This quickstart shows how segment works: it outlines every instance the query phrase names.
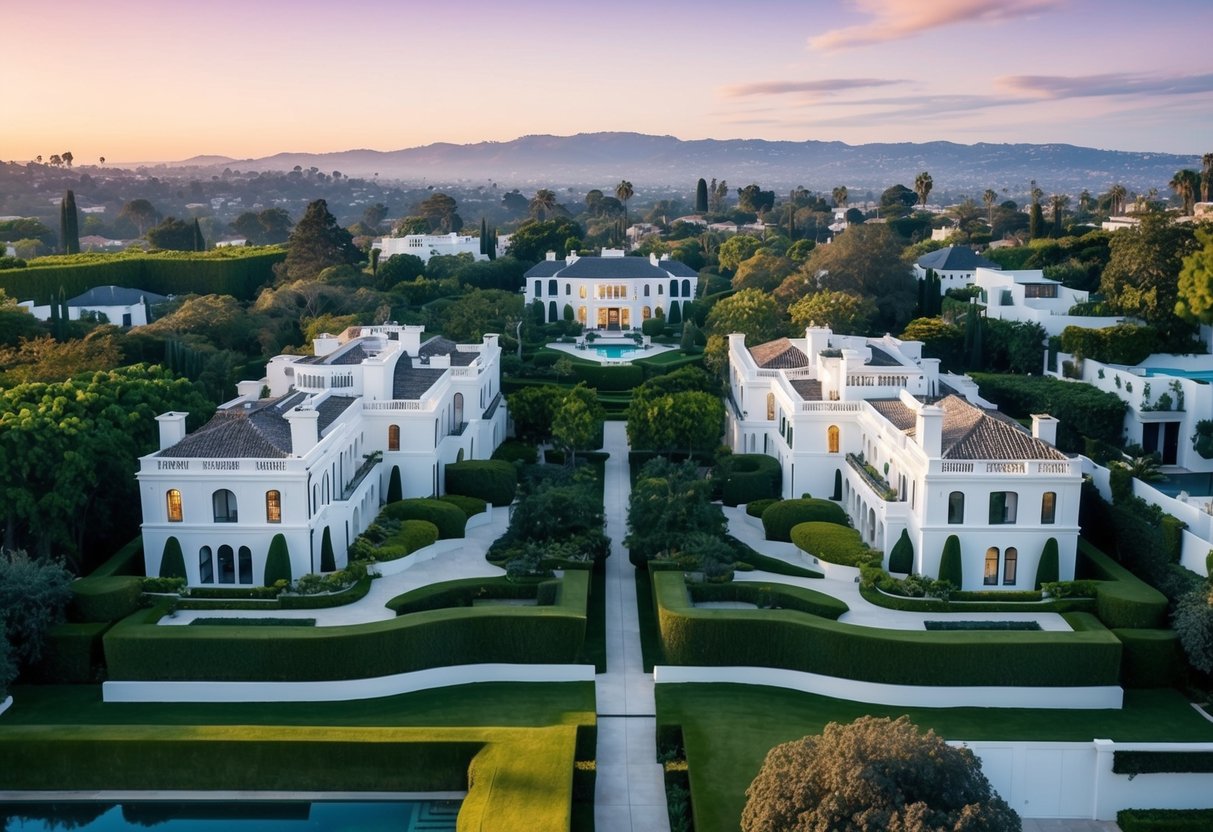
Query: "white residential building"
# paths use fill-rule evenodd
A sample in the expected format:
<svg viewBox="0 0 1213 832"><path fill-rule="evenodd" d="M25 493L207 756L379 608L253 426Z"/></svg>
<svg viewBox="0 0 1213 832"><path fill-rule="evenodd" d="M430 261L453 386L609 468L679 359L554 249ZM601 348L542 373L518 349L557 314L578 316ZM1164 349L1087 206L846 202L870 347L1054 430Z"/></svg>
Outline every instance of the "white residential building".
<svg viewBox="0 0 1213 832"><path fill-rule="evenodd" d="M765 453L781 461L784 497L807 494L839 501L866 543L887 556L904 530L914 548L913 572L936 577L945 540L955 534L961 544L964 589L1000 588L1032 589L1043 548L1051 537L1058 543L1061 579L1074 577L1082 467L1054 448L1056 419L1037 415L1032 433L986 405L969 378L939 375L939 360L921 357L921 342L833 335L827 328L808 328L804 339L782 339L747 349L743 335L731 335L727 440L736 453Z"/></svg>
<svg viewBox="0 0 1213 832"><path fill-rule="evenodd" d="M977 268L1000 270L1001 266L994 262L982 257L966 246L949 246L926 254L918 258L913 268L915 276L920 280L925 279L928 270L933 269L940 280L940 293L944 294L947 290L967 287L975 282Z"/></svg>
<svg viewBox="0 0 1213 832"><path fill-rule="evenodd" d="M524 291L526 304L543 303L545 323L562 320L565 306L573 307L575 319L588 329L609 330L639 329L643 321L661 313L668 321L678 308L677 318L681 319L681 307L695 298L698 287L698 273L679 261L653 255L648 258L625 256L621 249L604 249L601 256L571 256L561 261L550 251L546 259L527 271Z"/></svg>
<svg viewBox="0 0 1213 832"><path fill-rule="evenodd" d="M480 238L476 236L465 236L454 233L444 235L422 234L412 234L399 237L385 237L375 240L372 244L372 248L380 251L383 261L397 254L410 254L418 257L426 264L432 256L447 255L470 254L478 261L489 260L488 256L480 252ZM508 236L499 240L496 255L502 256L508 243Z"/></svg>
<svg viewBox="0 0 1213 832"><path fill-rule="evenodd" d="M95 287L66 301L69 320L77 320L92 313L104 317L105 322L126 327L146 325L149 321L149 307L170 300L165 296L142 290L109 285ZM32 300L20 303L40 320L46 321L51 319L51 309L50 305L36 306Z"/></svg>
<svg viewBox="0 0 1213 832"><path fill-rule="evenodd" d="M500 389L500 349L497 335L486 335L480 345L459 345L437 336L422 343L423 326L352 327L343 338L326 335L316 338L313 356L282 355L270 360L264 380L240 382L239 397L221 406L207 424L187 435L184 412L159 415L161 449L142 458L138 476L143 514L142 531L147 575L158 575L167 539L175 536L183 550L189 585L256 585L262 583L269 544L279 532L287 539L293 577L320 570L323 535L329 534L337 568L344 566L349 543L372 523L396 478L403 497L438 495L444 490L444 466L462 459L487 459L506 435L506 411Z"/></svg>
<svg viewBox="0 0 1213 832"><path fill-rule="evenodd" d="M976 271L974 283L981 288L988 318L1039 323L1050 336L1060 335L1067 326L1100 329L1124 322L1124 317L1098 317L1069 315L1069 311L1075 305L1089 300L1088 292L1067 288L1058 281L1046 278L1041 270L1015 270L1003 271L979 267Z"/></svg>

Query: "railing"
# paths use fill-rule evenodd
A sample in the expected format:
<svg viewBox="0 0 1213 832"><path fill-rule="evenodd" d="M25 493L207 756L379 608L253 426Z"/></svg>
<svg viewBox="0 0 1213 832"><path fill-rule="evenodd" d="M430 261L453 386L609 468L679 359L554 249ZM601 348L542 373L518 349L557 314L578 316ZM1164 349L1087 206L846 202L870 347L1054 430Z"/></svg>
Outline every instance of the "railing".
<svg viewBox="0 0 1213 832"><path fill-rule="evenodd" d="M971 462L950 462L946 461L941 463L941 471L944 473L973 473L975 465Z"/></svg>
<svg viewBox="0 0 1213 832"><path fill-rule="evenodd" d="M847 461L860 477L875 493L878 497L887 502L897 502L897 493L882 476L876 473L863 461L854 454L848 453L846 457Z"/></svg>
<svg viewBox="0 0 1213 832"><path fill-rule="evenodd" d="M1027 465L1023 462L987 462L985 465L985 473L1027 474Z"/></svg>
<svg viewBox="0 0 1213 832"><path fill-rule="evenodd" d="M430 401L397 400L382 400L378 401L363 401L363 410L426 410L431 409L432 405Z"/></svg>
<svg viewBox="0 0 1213 832"><path fill-rule="evenodd" d="M345 501L351 498L368 475L382 459L382 451L376 451L366 456L364 461L355 472L353 477L345 486L342 493L341 501Z"/></svg>
<svg viewBox="0 0 1213 832"><path fill-rule="evenodd" d="M1030 473L1043 475L1054 474L1068 475L1075 472L1075 463L1067 460L1057 461L978 461L974 462L964 461L939 461L938 472L948 474L969 474L978 473L985 474L1026 475Z"/></svg>
<svg viewBox="0 0 1213 832"><path fill-rule="evenodd" d="M476 364L465 366L452 366L450 369L452 377L475 377L482 369Z"/></svg>
<svg viewBox="0 0 1213 832"><path fill-rule="evenodd" d="M483 413L482 418L486 420L491 419L503 398L500 390L485 409Z"/></svg>
<svg viewBox="0 0 1213 832"><path fill-rule="evenodd" d="M853 401L844 402L842 401L830 401L826 402L802 402L800 406L800 412L831 412L835 413L858 412L862 409L863 402Z"/></svg>

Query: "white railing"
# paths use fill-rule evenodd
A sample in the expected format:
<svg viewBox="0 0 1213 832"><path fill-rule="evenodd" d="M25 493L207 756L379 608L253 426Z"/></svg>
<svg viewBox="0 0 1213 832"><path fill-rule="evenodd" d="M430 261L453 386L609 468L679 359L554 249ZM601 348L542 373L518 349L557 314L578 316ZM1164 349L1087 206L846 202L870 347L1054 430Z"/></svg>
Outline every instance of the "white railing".
<svg viewBox="0 0 1213 832"><path fill-rule="evenodd" d="M974 469L974 463L970 462L941 462L941 471L944 473L972 473Z"/></svg>
<svg viewBox="0 0 1213 832"><path fill-rule="evenodd" d="M863 403L856 401L829 401L825 402L802 402L800 406L800 412L824 412L841 413L858 412L861 410Z"/></svg>
<svg viewBox="0 0 1213 832"><path fill-rule="evenodd" d="M431 410L433 405L431 401L396 400L384 400L380 401L363 401L363 410Z"/></svg>
<svg viewBox="0 0 1213 832"><path fill-rule="evenodd" d="M1027 465L1023 462L987 462L985 465L985 473L1027 474Z"/></svg>

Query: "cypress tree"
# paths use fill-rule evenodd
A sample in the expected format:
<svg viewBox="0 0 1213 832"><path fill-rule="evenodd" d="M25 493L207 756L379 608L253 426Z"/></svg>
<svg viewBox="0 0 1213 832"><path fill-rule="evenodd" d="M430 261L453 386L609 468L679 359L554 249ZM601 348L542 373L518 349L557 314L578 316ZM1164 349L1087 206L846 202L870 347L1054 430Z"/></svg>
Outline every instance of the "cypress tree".
<svg viewBox="0 0 1213 832"><path fill-rule="evenodd" d="M174 536L170 536L165 542L159 572L159 578L187 578L183 553L178 539Z"/></svg>
<svg viewBox="0 0 1213 832"><path fill-rule="evenodd" d="M199 220L195 217L193 224L192 233L193 231L193 241L192 250L198 252L205 251L206 247L205 239L200 229Z"/></svg>
<svg viewBox="0 0 1213 832"><path fill-rule="evenodd" d="M489 234L485 218L482 216L480 227L479 248L479 253L486 256L488 255L489 242Z"/></svg>
<svg viewBox="0 0 1213 832"><path fill-rule="evenodd" d="M908 573L913 571L914 550L912 542L909 537L907 531L903 529L900 536L891 551L889 561L889 572Z"/></svg>
<svg viewBox="0 0 1213 832"><path fill-rule="evenodd" d="M498 240L498 234L495 227L490 231L491 237L488 253L487 253L490 260L492 261L496 259Z"/></svg>
<svg viewBox="0 0 1213 832"><path fill-rule="evenodd" d="M1044 582L1055 582L1059 580L1059 551L1058 544L1055 538L1050 537L1045 544L1038 565L1035 583L1035 589L1040 590Z"/></svg>
<svg viewBox="0 0 1213 832"><path fill-rule="evenodd" d="M669 319L668 317L668 322L671 326L681 324L682 318L680 307L677 301L671 301Z"/></svg>
<svg viewBox="0 0 1213 832"><path fill-rule="evenodd" d="M918 317L929 317L927 302L927 288L929 276L929 270L927 274L918 281L917 290L918 295L917 300Z"/></svg>
<svg viewBox="0 0 1213 832"><path fill-rule="evenodd" d="M699 178L697 185L696 192L695 211L702 214L708 210L708 191L707 184L704 178Z"/></svg>
<svg viewBox="0 0 1213 832"><path fill-rule="evenodd" d="M78 215L74 192L68 189L61 202L60 233L62 250L68 254L76 254L80 252L78 224Z"/></svg>
<svg viewBox="0 0 1213 832"><path fill-rule="evenodd" d="M962 557L959 539L956 535L950 535L945 542L940 562L938 579L949 581L959 589L963 589L963 578Z"/></svg>
<svg viewBox="0 0 1213 832"><path fill-rule="evenodd" d="M402 498L402 486L400 470L398 466L393 466L389 481L388 491L386 497L386 503L399 502Z"/></svg>
<svg viewBox="0 0 1213 832"><path fill-rule="evenodd" d="M974 317L973 337L969 359L970 363L970 369L981 369L983 362L983 349L982 338L983 322L980 314L977 314L975 305L972 309Z"/></svg>
<svg viewBox="0 0 1213 832"><path fill-rule="evenodd" d="M1029 235L1031 239L1036 239L1043 232L1044 224L1042 209L1038 202L1033 202L1029 215Z"/></svg>
<svg viewBox="0 0 1213 832"><path fill-rule="evenodd" d="M265 586L271 586L281 579L289 583L292 579L292 574L288 544L283 534L279 533L274 536L271 542L266 559L263 582Z"/></svg>
<svg viewBox="0 0 1213 832"><path fill-rule="evenodd" d="M323 533L321 548L321 572L331 572L336 571L335 560L335 556L332 543L330 527L326 526Z"/></svg>

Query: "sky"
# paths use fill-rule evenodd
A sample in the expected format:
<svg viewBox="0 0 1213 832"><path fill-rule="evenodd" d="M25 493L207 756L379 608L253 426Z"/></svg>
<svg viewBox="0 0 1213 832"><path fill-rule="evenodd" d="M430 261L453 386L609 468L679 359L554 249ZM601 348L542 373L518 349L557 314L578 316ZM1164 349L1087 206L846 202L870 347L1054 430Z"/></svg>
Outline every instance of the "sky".
<svg viewBox="0 0 1213 832"><path fill-rule="evenodd" d="M206 154L248 159L285 151L393 150L440 142L507 141L522 135L626 131L699 139L839 140L848 143L922 141L1067 143L1108 149L1195 154L1213 151L1213 51L1203 46L1213 28L1213 0L619 0L591 5L583 0L467 0L448 4L414 0L214 0L201 4L153 0L0 0L0 159L23 161L71 149L77 164L170 161Z"/></svg>

